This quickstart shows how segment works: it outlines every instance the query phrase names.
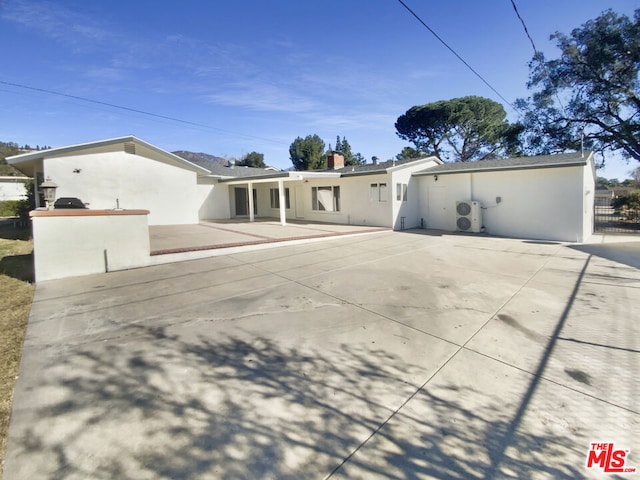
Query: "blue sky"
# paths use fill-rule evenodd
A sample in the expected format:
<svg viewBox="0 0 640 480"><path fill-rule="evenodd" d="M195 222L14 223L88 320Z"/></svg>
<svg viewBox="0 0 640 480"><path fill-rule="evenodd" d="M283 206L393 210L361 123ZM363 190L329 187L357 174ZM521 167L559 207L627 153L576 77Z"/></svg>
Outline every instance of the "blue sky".
<svg viewBox="0 0 640 480"><path fill-rule="evenodd" d="M394 121L413 105L468 95L480 95L505 103L446 49L396 0L232 0L189 0L182 2L128 0L92 1L0 0L0 40L3 62L0 81L60 92L203 125L196 126L13 86L0 84L0 141L59 146L132 134L169 151L183 149L236 158L254 150L265 154L266 163L282 168L289 168L288 148L295 137L315 134L334 145L336 135L346 136L354 151L388 160L408 144L395 135ZM510 102L527 94L528 63L534 53L509 0L451 0L445 1L405 0L407 4ZM555 30L567 33L608 8L631 16L638 0L515 0L539 49L552 58L558 52L548 38ZM611 158L601 175L622 178L636 165ZM510 121L518 120L515 112L505 105Z"/></svg>

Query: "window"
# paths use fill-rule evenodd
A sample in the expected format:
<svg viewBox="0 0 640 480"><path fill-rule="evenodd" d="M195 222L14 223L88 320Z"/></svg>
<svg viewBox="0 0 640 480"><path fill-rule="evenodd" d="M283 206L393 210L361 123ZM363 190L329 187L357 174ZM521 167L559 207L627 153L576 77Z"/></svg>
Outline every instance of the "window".
<svg viewBox="0 0 640 480"><path fill-rule="evenodd" d="M372 201L385 202L387 201L387 183L375 183L370 185L370 198Z"/></svg>
<svg viewBox="0 0 640 480"><path fill-rule="evenodd" d="M273 209L280 209L279 197L279 193L278 188L270 188L270 207ZM285 208L290 210L290 201L289 188L284 188L285 204Z"/></svg>
<svg viewBox="0 0 640 480"><path fill-rule="evenodd" d="M407 201L407 184L397 183L396 186L396 200L399 201Z"/></svg>
<svg viewBox="0 0 640 480"><path fill-rule="evenodd" d="M312 187L312 210L319 211L340 212L340 186L321 186L319 187Z"/></svg>

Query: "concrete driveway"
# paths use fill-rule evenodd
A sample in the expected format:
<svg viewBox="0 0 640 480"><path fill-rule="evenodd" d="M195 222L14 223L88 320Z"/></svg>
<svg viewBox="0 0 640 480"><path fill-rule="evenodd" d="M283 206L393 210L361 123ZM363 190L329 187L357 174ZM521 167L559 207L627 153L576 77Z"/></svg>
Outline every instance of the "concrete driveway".
<svg viewBox="0 0 640 480"><path fill-rule="evenodd" d="M5 479L35 479L396 478L603 478L603 468L586 469L590 442L609 443L626 452L626 468L640 466L640 270L632 263L640 257L640 243L626 244L622 264L594 248L581 250L557 243L413 232L380 233L38 284L16 391L5 467Z"/></svg>

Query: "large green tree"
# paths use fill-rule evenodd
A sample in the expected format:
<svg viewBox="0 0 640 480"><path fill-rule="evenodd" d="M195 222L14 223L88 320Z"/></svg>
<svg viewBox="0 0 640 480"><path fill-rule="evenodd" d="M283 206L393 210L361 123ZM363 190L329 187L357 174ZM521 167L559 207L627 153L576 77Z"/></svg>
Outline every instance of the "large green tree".
<svg viewBox="0 0 640 480"><path fill-rule="evenodd" d="M366 161L362 155L359 152L355 154L352 153L351 147L346 137L340 138L339 134L336 138L336 145L334 151L341 153L344 157L344 162L345 166L359 165L365 163Z"/></svg>
<svg viewBox="0 0 640 480"><path fill-rule="evenodd" d="M325 143L317 134L309 135L304 138L298 137L293 141L289 148L290 158L295 170L312 170L326 168L326 160L324 155L325 149Z"/></svg>
<svg viewBox="0 0 640 480"><path fill-rule="evenodd" d="M516 101L524 114L526 148L533 153L548 153L580 148L582 139L585 146L601 152L618 151L628 158L640 160L640 10L636 10L633 19L607 10L598 17L573 30L569 36L559 32L551 35L560 51L559 58L547 61L541 53L536 54L530 64L530 77L528 85L533 92L530 98Z"/></svg>
<svg viewBox="0 0 640 480"><path fill-rule="evenodd" d="M399 137L413 143L419 152L429 155L435 155L444 160L463 162L519 153L519 135L522 127L518 124L512 125L506 120L506 113L502 105L490 99L476 96L467 96L412 107L399 117L395 125Z"/></svg>
<svg viewBox="0 0 640 480"><path fill-rule="evenodd" d="M414 148L407 146L405 146L400 153L396 155L396 160L407 160L420 158L425 156L425 154Z"/></svg>
<svg viewBox="0 0 640 480"><path fill-rule="evenodd" d="M241 160L238 163L239 166L244 166L258 168L266 168L266 165L264 161L264 154L253 151L243 156Z"/></svg>

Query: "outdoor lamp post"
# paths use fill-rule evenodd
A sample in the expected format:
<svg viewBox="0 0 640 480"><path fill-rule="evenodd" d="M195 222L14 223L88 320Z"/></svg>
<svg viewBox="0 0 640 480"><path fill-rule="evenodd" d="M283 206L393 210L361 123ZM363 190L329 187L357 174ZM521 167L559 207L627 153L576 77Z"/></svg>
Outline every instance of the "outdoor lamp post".
<svg viewBox="0 0 640 480"><path fill-rule="evenodd" d="M42 189L44 196L47 210L53 210L53 204L55 200L55 195L58 185L52 181L48 176L46 181L41 184L40 187Z"/></svg>

